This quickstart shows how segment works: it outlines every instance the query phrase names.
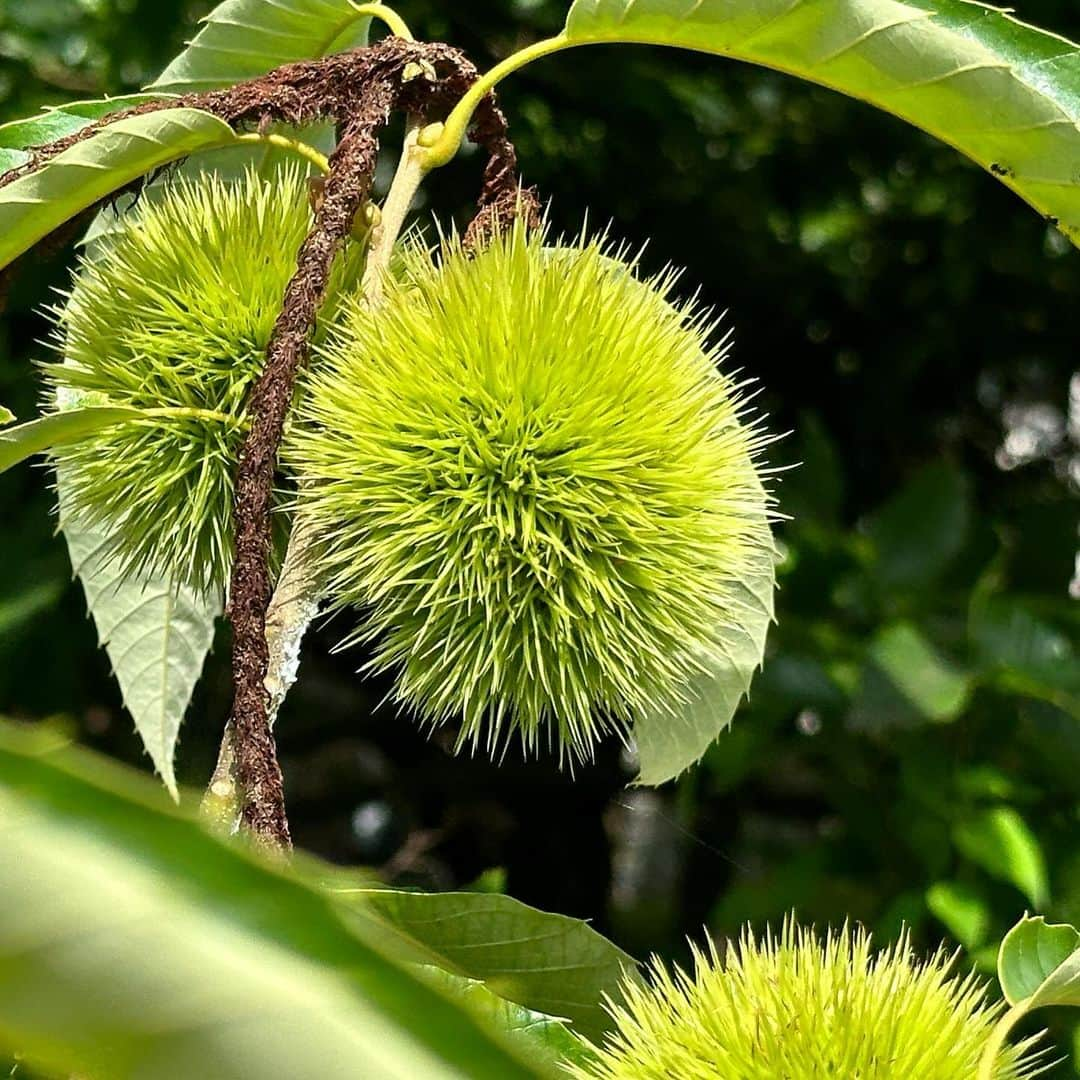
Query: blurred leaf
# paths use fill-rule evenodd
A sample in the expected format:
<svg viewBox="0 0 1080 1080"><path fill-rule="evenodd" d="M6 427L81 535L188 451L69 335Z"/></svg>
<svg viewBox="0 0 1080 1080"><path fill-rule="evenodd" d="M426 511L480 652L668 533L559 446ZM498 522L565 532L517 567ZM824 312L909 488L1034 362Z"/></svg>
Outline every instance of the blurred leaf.
<svg viewBox="0 0 1080 1080"><path fill-rule="evenodd" d="M41 612L48 609L57 601L64 590L64 583L53 580L32 582L8 598L0 598L0 640L9 635L15 635L22 624L28 621Z"/></svg>
<svg viewBox="0 0 1080 1080"><path fill-rule="evenodd" d="M807 518L830 522L837 520L842 507L844 494L844 478L843 463L837 448L820 416L816 412L802 411L795 426L794 445L790 448L784 443L785 456L797 463L797 467L784 475L778 489L783 511L794 519L796 527Z"/></svg>
<svg viewBox="0 0 1080 1080"><path fill-rule="evenodd" d="M844 6L795 4L785 0L652 0L574 0L565 23L570 42L636 42L681 46L762 64L825 85L889 111L951 144L1005 182L1076 241L1080 241L1080 182L1074 166L1080 147L1080 50L1065 39L1019 22L997 9L964 0L924 0L898 5L889 0L854 0Z"/></svg>
<svg viewBox="0 0 1080 1080"><path fill-rule="evenodd" d="M156 769L170 793L177 796L174 759L180 726L213 640L216 619L223 609L220 595L204 595L159 575L120 573L115 562L113 539L104 531L67 518L64 493L70 482L60 467L57 478L61 528L67 543L74 574L83 585L89 610L97 627L99 644L105 648L138 733Z"/></svg>
<svg viewBox="0 0 1080 1080"><path fill-rule="evenodd" d="M892 623L878 632L868 651L868 656L924 718L940 722L954 720L965 709L970 693L970 679L941 657L920 631L910 623Z"/></svg>
<svg viewBox="0 0 1080 1080"><path fill-rule="evenodd" d="M1044 907L1048 900L1049 888L1044 857L1039 842L1019 813L1011 807L998 807L981 811L954 826L954 842L961 853L992 875L1015 885L1037 909Z"/></svg>
<svg viewBox="0 0 1080 1080"><path fill-rule="evenodd" d="M858 689L845 725L852 731L880 734L894 730L910 730L925 725L928 718L874 663L867 663L860 673Z"/></svg>
<svg viewBox="0 0 1080 1080"><path fill-rule="evenodd" d="M752 571L740 582L732 582L727 586L731 608L739 623L725 632L725 665L695 679L688 689L690 699L675 716L659 710L639 716L632 729L641 767L636 783L655 786L673 778L697 762L731 721L739 704L748 691L755 671L762 664L768 628L774 617L775 553L767 523L761 523L757 546L747 558L754 561Z"/></svg>
<svg viewBox="0 0 1080 1080"><path fill-rule="evenodd" d="M1003 937L998 956L998 976L1006 1000L1013 1006L1027 1000L1030 1008L1052 1005L1080 1005L1080 932L1066 924L1047 924L1042 916L1031 917L1025 916Z"/></svg>
<svg viewBox="0 0 1080 1080"><path fill-rule="evenodd" d="M868 531L878 554L876 573L882 587L887 590L924 590L943 575L963 547L969 529L971 515L970 488L967 476L953 465L939 464L926 467L904 488L875 513L868 521Z"/></svg>
<svg viewBox="0 0 1080 1080"><path fill-rule="evenodd" d="M762 697L773 699L786 711L809 708L827 711L837 711L845 705L846 697L833 675L819 659L786 649L774 657L770 657L755 685L756 703Z"/></svg>
<svg viewBox="0 0 1080 1080"><path fill-rule="evenodd" d="M9 424L15 421L16 417L14 413L9 409L1 405L0 406L0 426Z"/></svg>
<svg viewBox="0 0 1080 1080"><path fill-rule="evenodd" d="M884 911L878 916L873 926L873 933L876 938L882 940L894 940L906 931L913 936L918 936L921 925L925 921L926 911L925 895L912 890L904 892L892 899Z"/></svg>
<svg viewBox="0 0 1080 1080"><path fill-rule="evenodd" d="M975 653L980 663L994 679L995 685L1006 691L1044 700L1080 719L1080 661L1069 638L1031 611L1023 601L1008 596L978 597L971 605L969 631Z"/></svg>
<svg viewBox="0 0 1080 1080"><path fill-rule="evenodd" d="M952 937L962 945L970 954L985 942L991 926L991 914L985 898L976 888L957 881L944 881L933 884L926 892L926 907L946 928Z"/></svg>
<svg viewBox="0 0 1080 1080"><path fill-rule="evenodd" d="M226 86L259 76L285 63L316 57L366 44L370 17L359 17L348 0L224 0L205 17L203 27L185 50L178 55L152 85L151 89L178 92L201 91Z"/></svg>
<svg viewBox="0 0 1080 1080"><path fill-rule="evenodd" d="M135 94L124 96L95 100L73 102L47 110L37 116L13 121L0 125L0 174L29 160L27 148L39 146L71 135L98 119L125 108L137 105L149 100L159 100L163 95L149 94Z"/></svg>
<svg viewBox="0 0 1080 1080"><path fill-rule="evenodd" d="M80 408L46 415L0 432L0 473L28 458L51 447L78 440L105 428L127 421L140 418L144 415L139 409L122 406Z"/></svg>
<svg viewBox="0 0 1080 1080"><path fill-rule="evenodd" d="M40 740L4 725L0 731L0 908L0 1039L51 1069L103 1077L151 1076L164 1080L323 1077L517 1077L553 1075L538 1062L527 1066L527 1051L394 957L385 931L355 915L347 928L338 916L333 901L279 864L267 865L204 831L199 825L161 802L149 782L82 751L49 752Z"/></svg>
<svg viewBox="0 0 1080 1080"><path fill-rule="evenodd" d="M116 121L45 162L41 167L0 188L0 268L7 265L55 229L104 198L159 167L200 150L229 143L234 137L230 126L211 114L191 108L161 110Z"/></svg>
<svg viewBox="0 0 1080 1080"><path fill-rule="evenodd" d="M1037 800L1041 794L1039 789L1033 785L1024 783L1018 776L1008 774L1001 769L989 763L980 763L958 769L955 776L957 792L967 797L978 800L1009 801Z"/></svg>
<svg viewBox="0 0 1080 1080"><path fill-rule="evenodd" d="M505 896L464 893L428 894L388 890L358 889L341 893L357 901L358 910L373 913L420 947L432 961L456 974L480 981L500 997L545 1014L568 1019L579 1033L597 1042L610 1025L610 1018L601 1005L604 994L619 1001L621 981L636 976L636 961L580 920L543 912Z"/></svg>

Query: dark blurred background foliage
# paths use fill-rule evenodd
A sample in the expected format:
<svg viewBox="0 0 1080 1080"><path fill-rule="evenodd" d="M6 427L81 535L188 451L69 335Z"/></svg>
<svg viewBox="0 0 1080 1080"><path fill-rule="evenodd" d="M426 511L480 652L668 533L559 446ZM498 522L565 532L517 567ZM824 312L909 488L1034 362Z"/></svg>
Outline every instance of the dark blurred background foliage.
<svg viewBox="0 0 1080 1080"><path fill-rule="evenodd" d="M1080 477L1080 373L1076 361L1080 259L1064 238L994 180L941 144L867 107L776 74L684 53L613 46L542 60L506 83L503 95L526 175L550 199L557 228L579 229L584 216L635 246L648 239L645 267L685 266L685 290L731 314L738 366L759 381L773 430L792 432L772 450L782 473L778 621L749 703L697 770L660 791L625 787L634 766L614 744L571 780L550 763L456 759L380 702L387 687L354 675L362 656L331 653L340 631L332 624L309 636L300 683L282 713L279 736L296 841L335 861L376 866L388 881L431 888L500 888L541 907L587 917L631 951L685 957L685 936L777 920L790 908L820 923L856 918L887 939L906 923L927 947L944 937L988 969L1000 937L1025 908L1080 923L1080 676L1076 498ZM0 713L65 722L88 744L147 767L57 537L45 470L22 468L0 478ZM24 116L49 103L135 89L149 81L192 33L210 0L0 0L0 120ZM560 26L564 4L550 0L487 0L461 5L412 0L399 6L420 36L461 44L482 67ZM27 419L38 403L33 361L44 357L42 305L65 280L70 251L22 271L0 329L0 400ZM182 736L178 774L192 786L206 782L228 705L227 640L212 655ZM465 220L480 168L474 155L435 175L419 214ZM1072 0L1023 0L1020 16L1077 39L1080 17ZM1072 1051L1071 1019L1049 1015L1059 1047Z"/></svg>

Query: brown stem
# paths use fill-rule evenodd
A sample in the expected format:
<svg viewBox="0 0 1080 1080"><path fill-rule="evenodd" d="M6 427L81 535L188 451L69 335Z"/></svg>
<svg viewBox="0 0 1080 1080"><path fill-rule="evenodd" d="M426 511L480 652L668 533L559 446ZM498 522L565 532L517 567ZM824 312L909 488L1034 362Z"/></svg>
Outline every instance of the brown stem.
<svg viewBox="0 0 1080 1080"><path fill-rule="evenodd" d="M312 230L300 248L296 270L286 290L282 308L269 341L264 369L252 392L248 407L252 422L240 454L234 503L235 549L230 592L230 616L233 627L233 677L235 692L231 720L234 729L237 772L244 795L242 822L254 834L286 848L290 842L280 770L268 717L266 614L271 595L268 561L270 542L269 509L278 448L299 367L306 359L309 339L325 292L334 259L350 232L355 214L369 194L378 148L377 133L386 120L395 97L395 85L389 76L370 84L362 112L347 124L334 154Z"/></svg>
<svg viewBox="0 0 1080 1080"><path fill-rule="evenodd" d="M457 50L447 45L418 43L389 38L372 47L283 66L262 77L225 89L148 103L112 114L65 138L36 149L27 163L0 176L0 187L39 167L52 157L122 117L176 107L194 107L213 113L233 126L282 122L297 126L328 119L337 123L340 139L332 157L312 229L304 241L267 348L265 364L247 403L251 423L240 454L234 500L234 559L230 584L229 616L233 626L232 670L235 695L226 737L233 760L224 762L224 772L239 779L242 825L266 844L287 849L291 842L284 804L283 783L268 712L266 614L272 596L269 569L271 494L279 446L299 369L307 359L309 342L335 258L351 230L356 212L369 196L378 148L378 135L394 107L426 117L454 103L476 78L475 67ZM489 151L479 215L496 219L520 211L522 200L517 188L516 161L503 118L490 94L477 110L472 137ZM421 60L436 78L403 80L405 66ZM515 193L514 209L508 209L509 193Z"/></svg>
<svg viewBox="0 0 1080 1080"><path fill-rule="evenodd" d="M241 451L234 504L235 551L230 590L230 616L234 631L233 654L234 703L230 720L236 771L243 798L241 822L253 834L276 847L290 846L282 781L268 709L266 616L272 593L268 567L270 540L269 511L277 453L298 370L306 359L309 340L325 291L333 260L350 232L355 214L368 198L378 149L378 133L396 104L422 113L476 76L470 65L461 62L438 90L429 86L423 107L417 107L418 88L399 80L410 50L397 47L381 68L372 68L359 109L341 126L341 139L332 157L313 227L300 250L297 269L286 290L282 310L271 335L264 369L252 392L248 410L253 420ZM505 134L505 123L490 102L485 115L494 128L481 139L501 161L513 153Z"/></svg>

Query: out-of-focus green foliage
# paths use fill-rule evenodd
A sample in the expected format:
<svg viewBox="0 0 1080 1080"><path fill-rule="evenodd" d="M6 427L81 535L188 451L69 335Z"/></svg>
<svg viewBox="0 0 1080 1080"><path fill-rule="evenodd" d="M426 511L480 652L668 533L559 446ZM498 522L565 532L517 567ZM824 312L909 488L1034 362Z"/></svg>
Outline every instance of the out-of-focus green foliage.
<svg viewBox="0 0 1080 1080"><path fill-rule="evenodd" d="M333 897L311 881L319 871L305 863L291 869L252 858L207 833L197 820L172 809L144 779L85 753L59 750L55 736L26 734L0 721L0 890L5 916L0 934L0 1043L49 1068L102 1077L343 1077L555 1077L551 1056L544 1062L542 1026L511 1036L487 1009L474 1010L432 984L404 952L398 936L354 908L346 918Z"/></svg>
<svg viewBox="0 0 1080 1080"><path fill-rule="evenodd" d="M602 46L537 62L502 88L526 176L550 199L556 228L612 221L615 237L650 242L646 266L685 265L686 291L729 311L737 330L735 360L761 382L773 429L793 430L772 457L792 469L780 485L781 590L764 670L732 727L693 774L659 793L623 789L634 768L614 748L572 781L541 765L453 760L378 702L386 686L357 680L362 655L328 656L341 631L333 625L311 637L300 682L279 721L291 815L298 842L341 861L377 864L386 880L451 888L501 866L510 894L542 907L592 917L630 951L681 954L683 936L708 921L717 936L797 910L805 922L860 918L887 939L906 921L923 945L946 936L989 971L1002 936L1026 907L1061 921L1080 922L1080 667L1076 572L1080 423L1075 314L1080 258L1057 231L954 151L864 106L772 73L670 51ZM0 478L5 576L0 584L0 708L30 717L64 713L84 740L134 761L140 755L57 541L40 470L20 468ZM40 103L139 89L167 62L209 3L10 0L0 8L0 120L27 115ZM454 40L483 65L560 26L566 7L551 0L499 0L455 6L420 0L399 5L419 36ZM45 323L33 312L64 279L60 260L40 259L15 281L0 336L0 399L23 420L34 415L37 388L29 373ZM182 780L205 781L228 702L227 674L219 647L179 748ZM426 188L424 207L465 221L480 169L476 156L455 163ZM1026 0L1018 15L1076 39L1080 18L1069 0ZM1067 1050L1074 1018L1050 1010L1036 1017Z"/></svg>

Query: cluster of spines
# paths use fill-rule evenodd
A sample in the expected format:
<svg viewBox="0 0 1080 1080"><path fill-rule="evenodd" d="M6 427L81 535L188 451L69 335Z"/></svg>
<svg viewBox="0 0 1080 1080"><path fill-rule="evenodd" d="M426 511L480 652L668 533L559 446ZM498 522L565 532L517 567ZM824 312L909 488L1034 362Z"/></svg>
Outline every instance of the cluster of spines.
<svg viewBox="0 0 1080 1080"><path fill-rule="evenodd" d="M515 227L470 259L453 240L445 242L438 260L414 245L377 315L356 304L326 342L303 404L289 456L304 479L299 507L317 523L329 591L337 603L359 605L364 623L348 640L374 642L374 667L396 672L395 696L432 724L462 717L461 740L496 752L514 730L529 749L546 739L572 758L586 757L605 730L626 731L643 708L678 709L690 680L717 659L723 622L740 618L727 599L729 583L740 580L748 556L769 545L769 502L755 460L767 438L748 419L736 385L717 370L728 340L705 344L713 325L695 306L668 303L676 275L669 272L644 282L599 240L546 248L543 235Z"/></svg>
<svg viewBox="0 0 1080 1080"><path fill-rule="evenodd" d="M621 1004L608 1004L615 1026L592 1062L570 1071L581 1080L660 1080L676 1076L690 1080L850 1080L891 1080L907 1076L932 1080L971 1080L1002 1006L987 1001L985 988L973 973L953 974L957 958L941 949L925 960L916 957L907 933L876 954L864 929L829 930L823 937L787 919L778 935L768 930L759 940L748 930L723 952L710 940L705 950L693 948L694 973L652 962L649 984L628 983ZM1028 1039L1003 1051L994 1074L997 1080L1023 1080L1042 1072L1042 1055L1035 1050L1036 1039Z"/></svg>
<svg viewBox="0 0 1080 1080"><path fill-rule="evenodd" d="M100 250L82 258L71 288L54 309L54 346L64 359L46 367L50 406L66 407L68 403L127 405L169 414L115 427L55 453L65 478L65 511L70 519L104 527L114 537L116 558L123 573L162 573L203 589L221 588L230 563L232 485L239 447L244 435L246 397L258 373L300 246L311 225L306 174L297 166L286 166L264 179L251 170L232 183L213 174L173 178L161 192L152 192L100 242ZM353 249L335 266L328 307L359 274L359 252Z"/></svg>

